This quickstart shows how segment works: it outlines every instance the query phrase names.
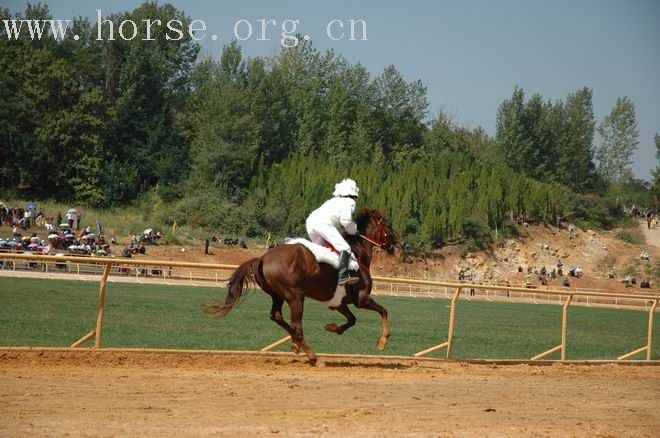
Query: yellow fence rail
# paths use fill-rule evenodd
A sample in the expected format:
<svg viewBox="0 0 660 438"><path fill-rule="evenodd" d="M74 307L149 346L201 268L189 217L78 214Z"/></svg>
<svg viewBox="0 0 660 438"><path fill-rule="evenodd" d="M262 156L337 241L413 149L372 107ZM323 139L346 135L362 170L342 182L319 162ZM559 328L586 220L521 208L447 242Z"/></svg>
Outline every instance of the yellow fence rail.
<svg viewBox="0 0 660 438"><path fill-rule="evenodd" d="M28 263L66 263L93 264L104 267L100 282L98 310L96 328L71 345L71 347L79 347L94 338L94 348L101 348L106 289L108 278L113 266L188 268L198 270L234 270L238 265L132 259L42 255L9 254L0 254L0 260L22 261ZM557 296L560 300L564 298L562 315L561 336L561 344L553 348L531 358L531 360L539 360L559 351L561 361L566 360L568 317L568 310L575 297L592 297L616 301L620 299L642 301L650 305L647 332L647 345L621 356L616 360L625 360L642 353L646 353L646 360L650 361L652 357L653 321L660 295L609 293L591 290L555 290L547 289L537 292L547 295ZM527 294L536 293L527 288L498 285L490 285L444 282L439 281L373 276L373 282L425 286L454 290L451 301L447 341L414 354L417 358L446 348L446 358L451 359L453 354L454 330L459 298L463 290L504 291L508 294L514 292ZM262 351L270 350L286 342L288 337L266 347Z"/></svg>

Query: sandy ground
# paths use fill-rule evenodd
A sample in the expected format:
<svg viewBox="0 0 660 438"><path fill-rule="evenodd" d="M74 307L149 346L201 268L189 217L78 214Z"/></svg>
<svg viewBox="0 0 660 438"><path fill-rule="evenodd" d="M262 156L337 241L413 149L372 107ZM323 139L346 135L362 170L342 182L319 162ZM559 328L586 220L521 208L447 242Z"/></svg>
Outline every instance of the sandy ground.
<svg viewBox="0 0 660 438"><path fill-rule="evenodd" d="M646 240L646 244L653 246L656 248L660 248L660 229L649 229L646 221L640 221L640 229Z"/></svg>
<svg viewBox="0 0 660 438"><path fill-rule="evenodd" d="M302 358L287 354L262 355L70 350L45 350L30 351L0 350L0 436L343 436L660 436L660 366L611 365L483 365L425 360L321 357L321 365L311 368Z"/></svg>

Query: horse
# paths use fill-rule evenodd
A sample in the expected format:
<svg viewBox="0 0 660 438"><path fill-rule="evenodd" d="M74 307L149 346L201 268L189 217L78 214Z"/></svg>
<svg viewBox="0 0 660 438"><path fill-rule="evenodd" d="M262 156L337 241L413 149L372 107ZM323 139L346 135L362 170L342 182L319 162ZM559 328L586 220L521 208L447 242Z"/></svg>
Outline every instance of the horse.
<svg viewBox="0 0 660 438"><path fill-rule="evenodd" d="M305 298L310 298L321 302L342 314L348 320L342 325L331 323L326 325L325 330L341 335L356 323L356 318L347 305L352 304L359 308L378 312L382 318L383 332L377 345L381 351L385 349L390 335L390 330L387 310L373 299L370 295L373 286L370 270L374 247L386 250L391 256L398 245L396 235L387 221L379 211L364 208L356 217L358 233L354 236L347 236L347 240L358 262L360 268L357 274L359 281L350 285L345 285L345 289L337 288L337 271L332 265L318 262L310 250L299 244L287 244L275 246L263 255L246 261L237 268L228 281L228 292L225 302L208 303L205 307L205 312L214 317L222 317L228 314L237 304L251 281L255 282L259 287L272 298L270 318L291 336L292 343L291 348L296 354L303 348L311 366L317 363L317 356L304 338L302 322ZM291 324L287 323L282 317L282 307L285 300L290 308Z"/></svg>

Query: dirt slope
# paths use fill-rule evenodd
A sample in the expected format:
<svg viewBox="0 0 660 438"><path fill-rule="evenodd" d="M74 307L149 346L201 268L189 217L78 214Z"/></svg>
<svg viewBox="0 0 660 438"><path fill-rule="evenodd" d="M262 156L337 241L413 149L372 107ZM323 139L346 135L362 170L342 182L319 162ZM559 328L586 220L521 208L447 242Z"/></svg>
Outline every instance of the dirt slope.
<svg viewBox="0 0 660 438"><path fill-rule="evenodd" d="M375 275L400 276L456 281L461 269L474 274L473 281L483 283L495 283L509 281L512 285L523 286L527 279L527 266L539 271L544 265L548 271L556 268L559 261L564 265L565 275L572 266L580 266L585 274L583 278L569 278L572 287L601 289L612 292L639 291L639 285L625 290L620 280L631 272L639 279L650 278L654 290L659 290L655 284L653 274L650 269L656 267L660 251L660 246L652 246L660 241L660 229L644 230L649 245L631 245L616 238L616 231L601 233L580 230L570 233L566 230L548 226L532 226L525 228L524 237L499 240L491 250L465 255L460 247L454 246L444 248L426 256L391 257L377 250L372 271ZM267 249L263 246L246 250L222 245L211 246L211 256L203 256L203 245L177 247L173 246L148 246L146 258L181 260L205 262L216 261L220 263L240 263L252 257L263 254ZM642 250L651 254L651 262L643 262L639 257ZM561 287L563 277L550 281L551 286ZM536 274L530 277L532 284L540 284ZM607 274L612 269L616 274L616 279L610 279ZM518 274L518 266L522 266L525 272Z"/></svg>

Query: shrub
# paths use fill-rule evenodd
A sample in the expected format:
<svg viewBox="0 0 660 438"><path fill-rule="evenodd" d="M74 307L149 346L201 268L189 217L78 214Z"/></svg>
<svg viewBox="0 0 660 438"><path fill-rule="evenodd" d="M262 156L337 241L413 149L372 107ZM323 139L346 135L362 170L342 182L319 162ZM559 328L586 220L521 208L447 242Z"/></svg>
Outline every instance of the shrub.
<svg viewBox="0 0 660 438"><path fill-rule="evenodd" d="M628 230L623 231L619 231L616 235L616 237L625 242L631 244L640 245L645 243L644 237L640 233L636 231Z"/></svg>
<svg viewBox="0 0 660 438"><path fill-rule="evenodd" d="M615 205L594 194L580 195L573 199L570 207L572 211L567 217L574 221L577 226L583 229L592 229L596 230L609 229L615 227L621 218L621 212L617 209Z"/></svg>
<svg viewBox="0 0 660 438"><path fill-rule="evenodd" d="M462 235L465 239L466 248L470 251L482 250L488 247L492 244L493 240L490 228L488 226L485 222L478 218L472 217L467 217L463 219L461 227Z"/></svg>
<svg viewBox="0 0 660 438"><path fill-rule="evenodd" d="M624 269L623 274L625 276L629 276L627 275L633 276L637 276L638 274L638 269L636 265L629 265Z"/></svg>
<svg viewBox="0 0 660 438"><path fill-rule="evenodd" d="M501 229L501 234L503 238L515 238L520 237L523 233L521 229L515 221L508 219L502 222Z"/></svg>
<svg viewBox="0 0 660 438"><path fill-rule="evenodd" d="M625 216L619 221L618 225L622 228L634 228L636 231L639 227L639 222L632 217L630 216Z"/></svg>
<svg viewBox="0 0 660 438"><path fill-rule="evenodd" d="M259 214L261 207L257 202L250 200L240 205L223 196L218 191L201 189L189 195L175 203L171 211L172 216L166 221L171 224L175 219L178 225L186 225L191 228L200 228L210 230L226 235L254 237L263 234L263 229L259 222Z"/></svg>

